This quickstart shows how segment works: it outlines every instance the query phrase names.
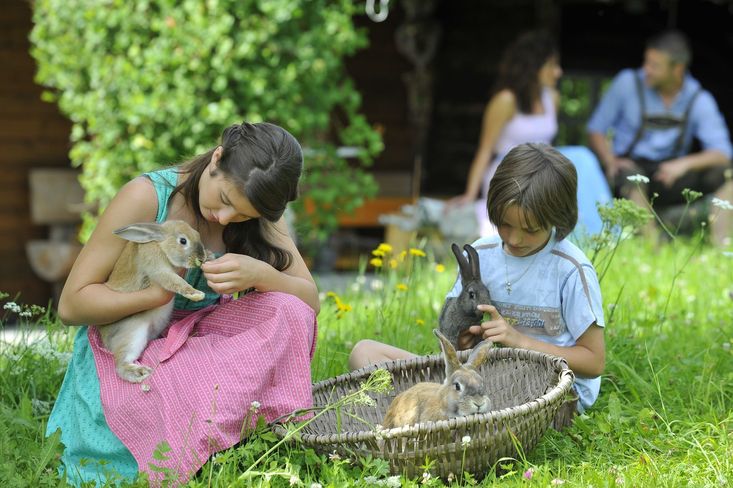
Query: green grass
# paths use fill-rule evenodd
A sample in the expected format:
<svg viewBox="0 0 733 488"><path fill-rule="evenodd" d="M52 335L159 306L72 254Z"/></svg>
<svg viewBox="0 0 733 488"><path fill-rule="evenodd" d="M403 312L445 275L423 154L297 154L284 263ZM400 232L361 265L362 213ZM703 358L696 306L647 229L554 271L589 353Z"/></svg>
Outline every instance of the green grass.
<svg viewBox="0 0 733 488"><path fill-rule="evenodd" d="M598 402L587 414L577 418L573 426L562 432L549 431L525 459L504 462L502 474L490 474L480 485L530 486L595 486L671 487L684 486L726 486L733 483L733 302L728 294L733 287L733 258L715 249L701 248L680 240L657 249L640 240L623 241L601 283L606 313L607 365ZM337 297L324 295L319 321L319 342L313 365L313 381L347 372L348 351L361 338L374 338L424 353L437 352L437 344L430 331L435 326L444 295L453 284L455 268L451 261L440 274L429 257L409 256L394 271L381 273L382 289L375 290L359 280ZM66 486L55 476L60 448L57 438L45 439L43 435L49 410L63 377L64 354L55 351L69 351L72 331L48 319L48 335L37 347L13 346L0 351L0 486ZM276 437L262 426L246 445L218 454L188 486L290 486L291 479L298 486L388 486L392 484L442 486L441 480L390 479L385 462L373 459L345 460L320 456L295 444L280 445L253 467L253 463L276 444Z"/></svg>

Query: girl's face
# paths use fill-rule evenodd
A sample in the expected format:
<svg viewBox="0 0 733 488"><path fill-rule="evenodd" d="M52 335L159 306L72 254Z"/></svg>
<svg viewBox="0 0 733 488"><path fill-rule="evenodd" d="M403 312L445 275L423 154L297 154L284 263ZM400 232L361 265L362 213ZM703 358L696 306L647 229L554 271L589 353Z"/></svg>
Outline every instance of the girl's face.
<svg viewBox="0 0 733 488"><path fill-rule="evenodd" d="M538 78L540 85L544 87L555 88L559 79L563 73L562 69L556 56L552 56L543 64L538 73Z"/></svg>
<svg viewBox="0 0 733 488"><path fill-rule="evenodd" d="M529 256L536 253L542 249L549 240L551 232L550 229L545 229L538 226L533 216L530 212L525 212L522 208L517 205L511 205L506 208L501 222L498 228L498 232L503 242L504 249L508 254L519 257Z"/></svg>
<svg viewBox="0 0 733 488"><path fill-rule="evenodd" d="M217 223L223 226L230 223L241 222L260 217L260 215L252 205L248 198L241 194L237 188L225 177L223 172L218 169L218 163L221 153L219 149L215 151L211 161L202 174L199 183L199 205L201 213L207 221Z"/></svg>

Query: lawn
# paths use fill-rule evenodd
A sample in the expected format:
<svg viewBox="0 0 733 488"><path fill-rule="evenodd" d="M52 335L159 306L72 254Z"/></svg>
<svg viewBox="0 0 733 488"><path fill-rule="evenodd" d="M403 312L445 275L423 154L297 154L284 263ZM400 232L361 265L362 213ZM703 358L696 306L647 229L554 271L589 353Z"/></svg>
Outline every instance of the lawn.
<svg viewBox="0 0 733 488"><path fill-rule="evenodd" d="M733 304L733 258L730 253L697 244L696 240L677 239L657 247L635 237L594 253L599 270L606 270L601 283L606 316L607 366L598 403L564 432L549 431L526 457L503 462L499 473L490 473L479 485L526 486L632 486L636 487L727 486L733 481ZM361 338L374 338L423 353L435 353L438 346L432 334L444 296L456 278L454 262L437 263L417 248L403 256L381 255L381 268L367 262L375 256L364 256L362 271L344 291L323 290L317 351L313 364L313 381L347 372L348 350ZM48 314L37 320L48 332L31 345L8 346L0 349L0 486L66 486L55 476L60 448L57 438L44 439L45 422L63 377L73 331L63 327ZM296 443L275 446L277 438L262 427L242 446L217 455L188 486L418 486L443 486L443 482L428 473L415 480L390 477L385 463L377 459L348 460L333 456L320 456ZM146 486L143 479L133 486Z"/></svg>

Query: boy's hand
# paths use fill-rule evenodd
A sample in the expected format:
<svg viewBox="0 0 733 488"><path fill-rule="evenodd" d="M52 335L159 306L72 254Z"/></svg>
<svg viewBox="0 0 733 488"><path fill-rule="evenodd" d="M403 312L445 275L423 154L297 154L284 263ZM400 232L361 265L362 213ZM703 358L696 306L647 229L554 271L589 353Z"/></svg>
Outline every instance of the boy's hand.
<svg viewBox="0 0 733 488"><path fill-rule="evenodd" d="M477 309L485 313L484 317L484 322L480 325L482 338L497 342L509 347L522 347L522 342L524 335L520 333L513 327L509 325L494 306L490 305L478 305ZM469 330L474 329L472 326Z"/></svg>

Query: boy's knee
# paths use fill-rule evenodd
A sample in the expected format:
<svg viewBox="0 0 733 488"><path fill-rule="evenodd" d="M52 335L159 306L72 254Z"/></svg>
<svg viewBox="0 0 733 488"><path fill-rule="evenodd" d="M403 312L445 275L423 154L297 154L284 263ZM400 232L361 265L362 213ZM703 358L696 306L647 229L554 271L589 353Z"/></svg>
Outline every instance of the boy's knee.
<svg viewBox="0 0 733 488"><path fill-rule="evenodd" d="M349 369L353 371L354 370L367 366L371 363L370 358L373 357L375 352L378 348L378 343L375 341L367 339L363 339L356 343L352 349L348 359Z"/></svg>

